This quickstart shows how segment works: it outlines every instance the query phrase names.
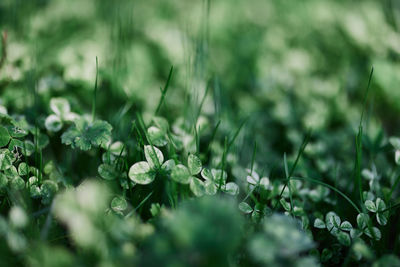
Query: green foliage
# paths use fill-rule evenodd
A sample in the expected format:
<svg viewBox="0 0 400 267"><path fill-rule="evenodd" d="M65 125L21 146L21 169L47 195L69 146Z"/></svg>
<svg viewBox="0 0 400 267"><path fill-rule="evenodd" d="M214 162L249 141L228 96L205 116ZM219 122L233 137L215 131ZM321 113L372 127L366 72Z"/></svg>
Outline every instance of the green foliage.
<svg viewBox="0 0 400 267"><path fill-rule="evenodd" d="M61 135L62 143L68 145L69 145L73 148L77 147L85 151L90 150L94 146L105 146L111 139L111 133L112 127L108 122L98 120L94 122L90 122L84 118L80 118L65 132Z"/></svg>
<svg viewBox="0 0 400 267"><path fill-rule="evenodd" d="M399 266L399 245L400 169L399 106L400 59L399 6L395 1L260 1L179 1L34 0L30 1L0 1L0 258L3 266L343 266ZM374 75L367 76L373 64Z"/></svg>

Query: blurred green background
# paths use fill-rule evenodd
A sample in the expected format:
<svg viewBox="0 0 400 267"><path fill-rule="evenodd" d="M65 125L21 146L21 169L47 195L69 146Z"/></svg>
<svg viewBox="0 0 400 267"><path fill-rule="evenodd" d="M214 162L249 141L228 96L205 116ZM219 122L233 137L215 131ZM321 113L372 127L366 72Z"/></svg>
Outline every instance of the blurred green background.
<svg viewBox="0 0 400 267"><path fill-rule="evenodd" d="M249 162L254 141L257 141L260 156L258 161L272 162L281 160L283 152L292 152L299 146L305 132L311 128L324 143L325 149L340 157L341 151L352 146L360 116L363 98L371 66L375 68L367 110L367 132L373 139L383 129L389 134L396 134L399 128L397 114L400 110L400 33L400 2L391 0L379 1L328 1L308 0L304 1L218 0L210 1L108 0L1 0L0 5L0 29L8 31L8 50L7 63L0 73L3 106L14 108L16 113L31 108L36 89L44 102L56 94L68 97L75 109L90 110L95 73L95 57L98 56L100 64L99 115L112 122L113 115L128 107L131 115L135 109L149 114L155 111L160 95L159 89L165 83L170 67L174 66L174 72L163 113L172 121L197 109L205 92L209 88L202 112L215 122L222 120L221 129L227 134L231 133L246 119L246 124L238 140L236 151L243 162ZM342 141L338 147L337 139L349 135L348 143ZM123 128L115 134L124 135Z"/></svg>

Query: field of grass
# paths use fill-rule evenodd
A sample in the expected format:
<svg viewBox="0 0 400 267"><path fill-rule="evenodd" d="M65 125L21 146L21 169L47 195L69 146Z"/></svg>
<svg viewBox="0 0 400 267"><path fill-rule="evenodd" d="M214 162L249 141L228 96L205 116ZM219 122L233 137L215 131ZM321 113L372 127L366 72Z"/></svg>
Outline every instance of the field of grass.
<svg viewBox="0 0 400 267"><path fill-rule="evenodd" d="M160 0L0 0L0 266L7 266L296 266L400 266L400 108L400 4L395 0L376 1L312 0L299 1L223 0L164 1Z"/></svg>

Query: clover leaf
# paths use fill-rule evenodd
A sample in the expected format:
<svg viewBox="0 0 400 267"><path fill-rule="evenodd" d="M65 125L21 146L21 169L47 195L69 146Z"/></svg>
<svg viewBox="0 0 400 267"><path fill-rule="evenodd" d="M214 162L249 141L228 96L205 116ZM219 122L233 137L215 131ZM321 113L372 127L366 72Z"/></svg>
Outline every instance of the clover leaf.
<svg viewBox="0 0 400 267"><path fill-rule="evenodd" d="M50 101L50 108L54 113L55 114L51 114L46 118L45 123L45 125L46 129L52 132L58 132L62 128L65 121L72 121L76 120L79 116L75 113L71 112L70 105L68 101L64 98L63 98L57 97L59 98L52 98Z"/></svg>
<svg viewBox="0 0 400 267"><path fill-rule="evenodd" d="M340 218L336 213L331 211L332 212L328 212L325 218L325 222L318 218L314 221L314 227L317 228L322 229L326 228L332 235L336 237L341 244L346 246L350 246L351 242L350 236L348 232L352 231L353 228L350 222L346 221L342 222Z"/></svg>
<svg viewBox="0 0 400 267"><path fill-rule="evenodd" d="M144 150L146 161L138 162L131 166L128 175L131 180L138 184L144 185L149 184L154 181L157 172L160 170L168 172L173 168L175 164L173 160L169 160L164 163L164 157L161 151L157 147L148 145L144 147Z"/></svg>
<svg viewBox="0 0 400 267"><path fill-rule="evenodd" d="M246 202L243 202L239 203L239 208L243 213L248 214L252 213L253 212L253 208L247 203Z"/></svg>
<svg viewBox="0 0 400 267"><path fill-rule="evenodd" d="M7 129L8 128L6 128L2 126L0 126L0 147L2 147L6 146L9 142L11 138L11 137Z"/></svg>
<svg viewBox="0 0 400 267"><path fill-rule="evenodd" d="M14 154L7 149L0 149L0 170L6 170L12 167L13 162L16 160Z"/></svg>
<svg viewBox="0 0 400 267"><path fill-rule="evenodd" d="M85 151L90 150L94 146L98 146L107 144L111 139L111 134L112 126L105 121L98 120L92 123L83 118L82 118L74 122L76 123L67 130L67 131L62 134L61 138L63 144L69 145L73 148L77 147Z"/></svg>
<svg viewBox="0 0 400 267"><path fill-rule="evenodd" d="M386 211L386 205L384 201L380 198L377 198L375 203L371 200L366 200L364 204L367 210L371 212L376 213L376 217L377 221L380 225L386 225L388 219L389 213L390 212Z"/></svg>
<svg viewBox="0 0 400 267"><path fill-rule="evenodd" d="M357 215L357 224L359 229L355 229L353 228L350 232L350 234L352 238L359 237L363 234L365 234L369 237L371 238L375 238L375 240L380 240L381 236L381 233L379 229L375 227L369 225L370 223L370 219L368 215L369 214L361 213Z"/></svg>
<svg viewBox="0 0 400 267"><path fill-rule="evenodd" d="M122 214L122 211L126 210L128 206L128 204L125 198L121 196L116 196L118 197L114 197L111 202L111 209L117 213L120 214Z"/></svg>

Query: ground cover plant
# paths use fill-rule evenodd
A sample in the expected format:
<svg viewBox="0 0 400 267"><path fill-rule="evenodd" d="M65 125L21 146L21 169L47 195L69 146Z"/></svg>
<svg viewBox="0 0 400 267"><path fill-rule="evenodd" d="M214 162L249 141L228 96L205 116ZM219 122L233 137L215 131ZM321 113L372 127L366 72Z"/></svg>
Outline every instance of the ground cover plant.
<svg viewBox="0 0 400 267"><path fill-rule="evenodd" d="M231 1L85 0L0 1L0 262L2 266L183 266L400 266L400 125L396 115L400 112L400 5L395 1Z"/></svg>

